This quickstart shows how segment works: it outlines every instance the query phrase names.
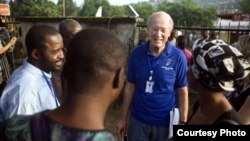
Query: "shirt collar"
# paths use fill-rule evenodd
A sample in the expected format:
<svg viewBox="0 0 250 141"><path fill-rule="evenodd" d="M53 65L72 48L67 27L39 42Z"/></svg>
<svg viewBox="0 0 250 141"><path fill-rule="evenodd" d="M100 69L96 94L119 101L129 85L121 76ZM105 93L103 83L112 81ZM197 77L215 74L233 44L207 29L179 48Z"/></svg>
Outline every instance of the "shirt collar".
<svg viewBox="0 0 250 141"><path fill-rule="evenodd" d="M51 77L51 73L47 73L44 71L43 71L40 69L31 64L32 63L27 62L27 58L25 58L23 62L23 65L26 71L30 72L31 74L40 75L38 76L43 76L42 71L44 73L46 77L50 79Z"/></svg>
<svg viewBox="0 0 250 141"><path fill-rule="evenodd" d="M173 49L173 45L168 41L167 43L166 41L165 48L161 54L159 55L162 56L166 56L170 54L171 54L171 53ZM144 44L144 52L148 54L148 55L152 55L152 53L149 48L149 42L150 44L149 40L148 42Z"/></svg>

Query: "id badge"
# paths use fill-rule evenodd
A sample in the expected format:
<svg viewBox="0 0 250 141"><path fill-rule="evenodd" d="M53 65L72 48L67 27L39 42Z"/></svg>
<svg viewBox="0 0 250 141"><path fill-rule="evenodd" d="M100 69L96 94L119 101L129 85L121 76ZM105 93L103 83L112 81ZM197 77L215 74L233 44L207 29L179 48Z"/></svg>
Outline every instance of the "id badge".
<svg viewBox="0 0 250 141"><path fill-rule="evenodd" d="M146 83L146 87L145 92L149 93L153 93L153 88L154 82L152 81L147 81Z"/></svg>

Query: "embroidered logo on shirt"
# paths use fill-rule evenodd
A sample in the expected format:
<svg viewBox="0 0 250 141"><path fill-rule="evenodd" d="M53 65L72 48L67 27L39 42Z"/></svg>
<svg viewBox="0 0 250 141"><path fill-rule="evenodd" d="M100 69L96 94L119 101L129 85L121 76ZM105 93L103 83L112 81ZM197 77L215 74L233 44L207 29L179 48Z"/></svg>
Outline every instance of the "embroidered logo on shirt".
<svg viewBox="0 0 250 141"><path fill-rule="evenodd" d="M170 66L168 65L172 64L173 60L171 59L167 59L166 66Z"/></svg>
<svg viewBox="0 0 250 141"><path fill-rule="evenodd" d="M173 67L169 65L171 65L173 61L172 59L167 59L167 61L165 65L166 66L162 66L163 69L168 70L173 70Z"/></svg>

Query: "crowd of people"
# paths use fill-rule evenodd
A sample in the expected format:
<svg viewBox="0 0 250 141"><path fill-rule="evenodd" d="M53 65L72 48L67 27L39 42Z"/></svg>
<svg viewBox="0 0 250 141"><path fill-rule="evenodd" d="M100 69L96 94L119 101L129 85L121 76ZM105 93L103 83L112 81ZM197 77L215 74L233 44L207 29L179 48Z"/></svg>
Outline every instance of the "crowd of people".
<svg viewBox="0 0 250 141"><path fill-rule="evenodd" d="M115 34L107 29L94 27L87 27L72 19L66 19L60 22L58 29L45 24L35 24L28 31L25 38L25 46L27 50L27 56L20 67L14 70L7 82L0 99L0 141L19 140L25 141L38 140L65 141L87 140L96 141L115 141L114 135L105 127L104 121L109 108L124 88L121 115L117 125L117 135L121 138L125 137L130 141L161 141L172 140L173 136L172 129L173 125L211 125L224 124L231 125L250 124L250 113L247 109L250 105L249 90L250 67L248 51L244 51L250 44L250 38L240 38L236 48L219 39L217 32L209 35L209 30L202 30L202 37L196 40L192 46L192 50L188 48L187 36L181 35L175 37L173 20L169 14L163 11L153 12L147 21L148 41L134 48L131 53L127 53L125 47ZM189 89L194 90L198 95L198 100L190 113L189 100ZM0 49L0 54L2 54L15 44L17 38L13 37L7 45Z"/></svg>

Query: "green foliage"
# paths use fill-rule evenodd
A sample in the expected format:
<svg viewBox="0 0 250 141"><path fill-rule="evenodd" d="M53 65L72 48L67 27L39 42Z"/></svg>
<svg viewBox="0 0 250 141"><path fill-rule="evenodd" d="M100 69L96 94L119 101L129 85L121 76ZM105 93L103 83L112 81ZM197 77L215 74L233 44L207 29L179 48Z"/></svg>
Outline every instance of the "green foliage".
<svg viewBox="0 0 250 141"><path fill-rule="evenodd" d="M188 9L195 9L199 8L199 6L191 0L182 0L181 5L186 7Z"/></svg>
<svg viewBox="0 0 250 141"><path fill-rule="evenodd" d="M204 26L211 27L213 24L213 20L217 19L216 18L216 10L214 7L210 7L206 8L200 7L196 4L194 3L190 0L185 0L180 3L174 3L164 2L158 7L158 11L165 11L170 14L173 20L174 20L175 26Z"/></svg>
<svg viewBox="0 0 250 141"><path fill-rule="evenodd" d="M49 0L10 0L11 12L12 16L41 16L54 17L63 16L63 1L65 1L65 16L94 16L100 6L102 6L102 13L103 17L114 16L121 16L130 15L126 6L111 6L107 0L85 0L83 7L77 7L76 3L72 0L59 0L57 5ZM173 19L176 26L204 26L211 27L213 24L213 20L215 20L216 10L214 7L201 7L194 3L190 0L180 0L180 3L173 3L165 2L161 3L158 7L154 7L151 3L147 2L140 2L132 5L134 9L138 12L140 18L143 18L145 23L147 22L148 18L153 12L158 11L165 11L170 14ZM250 2L249 0L241 0L241 4L245 5L247 9Z"/></svg>
<svg viewBox="0 0 250 141"><path fill-rule="evenodd" d="M126 10L124 6L112 6L111 4L110 9L110 16L125 16L126 14L125 15L126 11L125 13Z"/></svg>
<svg viewBox="0 0 250 141"><path fill-rule="evenodd" d="M103 9L102 14L104 17L107 16L112 16L110 9L111 7L108 1L109 0L101 0L100 4L102 7L102 11Z"/></svg>
<svg viewBox="0 0 250 141"><path fill-rule="evenodd" d="M107 1L109 0L85 0L85 2L82 8L79 13L79 16L95 16L95 12L96 13L98 8L101 6L102 6L102 16L105 17L118 16L122 16L126 15L125 13L126 10L124 6L111 6L109 2Z"/></svg>
<svg viewBox="0 0 250 141"><path fill-rule="evenodd" d="M7 3L7 0L0 0L0 3Z"/></svg>
<svg viewBox="0 0 250 141"><path fill-rule="evenodd" d="M110 16L111 14L110 9L111 7L108 1L109 0L85 0L84 4L79 14L81 16L94 16L97 10L101 5L102 7L102 15L105 16Z"/></svg>
<svg viewBox="0 0 250 141"><path fill-rule="evenodd" d="M214 7L209 7L204 9L203 10L202 20L204 20L202 22L206 25L204 26L211 27L213 26L213 21L216 20L216 8Z"/></svg>
<svg viewBox="0 0 250 141"><path fill-rule="evenodd" d="M78 5L72 0L59 0L57 6L58 4L59 10L60 8L60 13L62 14L60 14L62 17L64 12L62 11L64 10L63 7L63 1L65 1L65 16L78 16L78 12L80 11L80 8L76 6Z"/></svg>
<svg viewBox="0 0 250 141"><path fill-rule="evenodd" d="M154 11L154 7L148 2L140 2L136 4L132 4L133 8L136 10L139 15L139 17L144 19L144 23L146 23L148 19L148 18Z"/></svg>
<svg viewBox="0 0 250 141"><path fill-rule="evenodd" d="M53 17L58 16L58 9L56 5L52 2L47 0L15 0L10 2L11 12L12 16L40 16Z"/></svg>
<svg viewBox="0 0 250 141"><path fill-rule="evenodd" d="M175 25L177 25L177 26L181 24L184 25L184 20L185 22L184 16L186 9L186 7L184 7L178 3L174 3L164 2L158 7L158 11L164 11L168 13L170 16L171 14L171 16L174 21ZM177 7L179 8L176 8Z"/></svg>
<svg viewBox="0 0 250 141"><path fill-rule="evenodd" d="M244 13L250 13L250 1L248 0L240 0L240 4L241 8Z"/></svg>

